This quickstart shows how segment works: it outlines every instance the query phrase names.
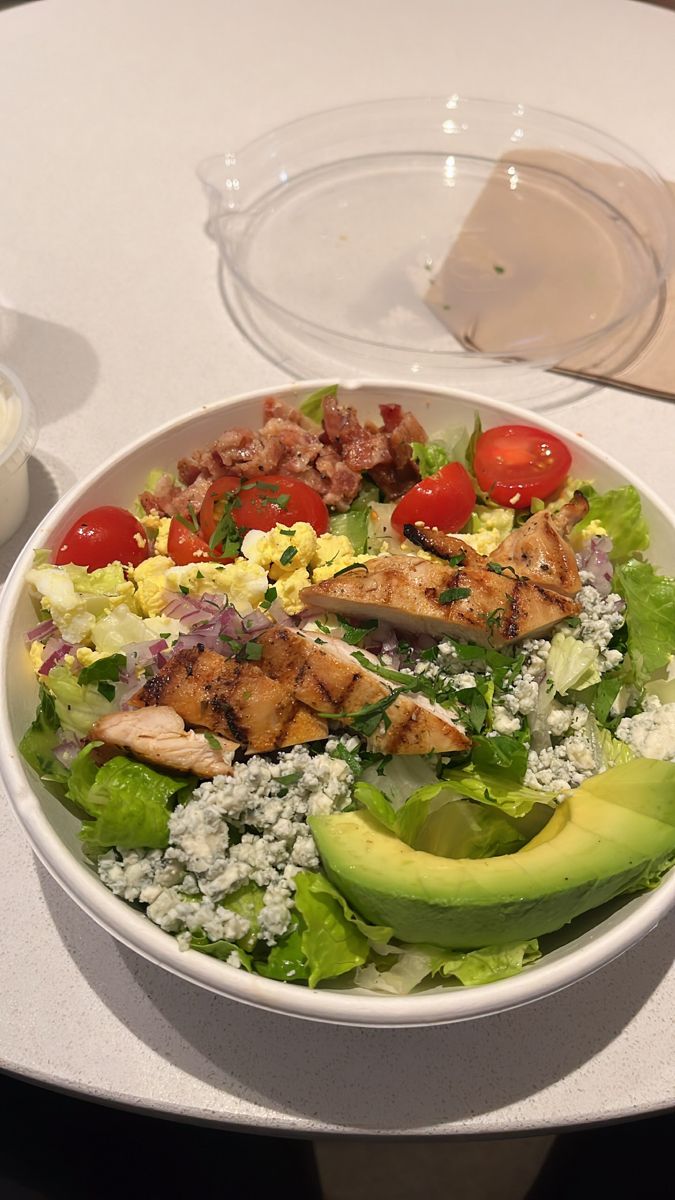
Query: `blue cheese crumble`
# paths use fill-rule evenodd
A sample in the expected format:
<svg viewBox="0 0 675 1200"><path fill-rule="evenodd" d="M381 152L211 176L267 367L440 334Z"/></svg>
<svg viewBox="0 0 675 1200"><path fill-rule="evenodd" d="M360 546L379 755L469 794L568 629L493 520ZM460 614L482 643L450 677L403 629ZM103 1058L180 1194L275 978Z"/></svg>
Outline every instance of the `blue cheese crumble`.
<svg viewBox="0 0 675 1200"><path fill-rule="evenodd" d="M164 930L177 935L180 948L189 949L191 933L201 930L212 941L238 942L250 932L251 920L227 908L227 897L251 881L264 890L263 904L257 918L260 938L272 946L288 929L293 902L294 876L302 870L318 870L319 860L306 817L342 809L350 802L353 774L347 761L333 756L339 739L328 740L324 753L314 754L302 745L279 754L277 763L257 755L235 765L231 775L220 776L197 787L188 802L177 807L169 819L169 847L163 851L110 851L99 858L98 875L111 891L127 900L147 905L146 914ZM340 740L348 751L356 748L358 738L346 736Z"/></svg>

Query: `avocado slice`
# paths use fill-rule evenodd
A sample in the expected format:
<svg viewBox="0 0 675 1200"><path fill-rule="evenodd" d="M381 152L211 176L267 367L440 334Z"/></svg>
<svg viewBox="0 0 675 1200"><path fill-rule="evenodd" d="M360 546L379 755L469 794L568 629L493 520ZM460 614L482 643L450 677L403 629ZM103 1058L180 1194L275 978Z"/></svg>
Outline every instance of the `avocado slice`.
<svg viewBox="0 0 675 1200"><path fill-rule="evenodd" d="M315 816L309 821L326 874L360 914L373 923L391 926L397 939L465 950L532 939L561 928L578 915L644 883L675 860L675 763L637 758L586 781L559 805L545 828L516 853L485 859L447 859L410 848L364 811Z"/></svg>

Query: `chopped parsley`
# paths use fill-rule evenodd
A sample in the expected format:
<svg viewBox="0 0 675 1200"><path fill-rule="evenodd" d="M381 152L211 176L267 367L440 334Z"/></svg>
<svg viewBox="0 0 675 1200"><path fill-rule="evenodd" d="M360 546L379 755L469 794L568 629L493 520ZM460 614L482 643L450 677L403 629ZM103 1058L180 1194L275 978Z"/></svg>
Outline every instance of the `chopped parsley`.
<svg viewBox="0 0 675 1200"><path fill-rule="evenodd" d="M212 750L217 753L222 753L222 746L214 734L204 729L204 738Z"/></svg>
<svg viewBox="0 0 675 1200"><path fill-rule="evenodd" d="M399 686L381 699L353 712L325 713L317 713L316 715L325 719L339 720L344 721L352 726L366 737L371 736L382 722L387 729L391 722L386 711L402 692L407 688Z"/></svg>
<svg viewBox="0 0 675 1200"><path fill-rule="evenodd" d="M126 668L127 662L126 654L116 654L97 660L90 665L82 668L78 676L78 682L84 685L104 681L118 682L121 673ZM113 698L104 692L100 692L108 699ZM114 687L111 692L114 694Z"/></svg>
<svg viewBox="0 0 675 1200"><path fill-rule="evenodd" d="M256 642L252 641L245 644L245 659L251 661L259 661L262 657L263 651L263 647Z"/></svg>
<svg viewBox="0 0 675 1200"><path fill-rule="evenodd" d="M520 577L512 566L508 565L505 566L496 562L491 561L487 565L487 571L500 575L503 575L509 571L515 579L520 579Z"/></svg>
<svg viewBox="0 0 675 1200"><path fill-rule="evenodd" d="M353 563L343 568L336 572L333 578L337 578L346 573L356 570L361 569L367 572L368 570L367 564L363 563Z"/></svg>
<svg viewBox="0 0 675 1200"><path fill-rule="evenodd" d="M179 585L179 589L182 594L184 595L188 595L190 590L187 586L183 585Z"/></svg>
<svg viewBox="0 0 675 1200"><path fill-rule="evenodd" d="M363 641L367 634L377 626L377 619L365 620L360 626L356 626L342 617L337 616L343 631L342 636L344 642L350 645L356 645Z"/></svg>
<svg viewBox="0 0 675 1200"><path fill-rule="evenodd" d="M448 604L457 600L464 599L471 595L471 589L467 587L451 587L441 592L438 598L440 604Z"/></svg>

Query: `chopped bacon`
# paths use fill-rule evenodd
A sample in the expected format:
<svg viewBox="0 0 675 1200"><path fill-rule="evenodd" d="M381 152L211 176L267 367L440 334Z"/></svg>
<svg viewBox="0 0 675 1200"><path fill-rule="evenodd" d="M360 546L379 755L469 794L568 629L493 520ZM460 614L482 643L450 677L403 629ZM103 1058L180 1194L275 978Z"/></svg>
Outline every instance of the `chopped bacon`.
<svg viewBox="0 0 675 1200"><path fill-rule="evenodd" d="M352 470L361 472L368 471L375 466L389 463L391 458L386 435L383 431L371 431L362 426L353 407L340 405L335 397L326 397L324 404L324 428L329 441L343 460Z"/></svg>
<svg viewBox="0 0 675 1200"><path fill-rule="evenodd" d="M277 397L269 395L263 403L264 424L258 432L243 427L226 431L207 448L196 450L178 461L179 485L168 474L162 477L153 493L144 492L139 499L145 510L171 516L187 514L189 504L198 512L211 482L226 474L235 475L247 481L270 474L295 476L316 490L330 507L345 512L359 491L362 472L367 471L389 499L400 496L419 479L419 472L412 456L411 441L426 442L427 434L412 413L403 411L398 404L381 404L382 427L360 423L355 408L339 404L334 395L324 399L323 429Z"/></svg>
<svg viewBox="0 0 675 1200"><path fill-rule="evenodd" d="M291 422L310 432L317 432L317 424L298 410L287 404L278 397L273 395L265 398L263 402L263 423L265 424L272 419L277 418Z"/></svg>

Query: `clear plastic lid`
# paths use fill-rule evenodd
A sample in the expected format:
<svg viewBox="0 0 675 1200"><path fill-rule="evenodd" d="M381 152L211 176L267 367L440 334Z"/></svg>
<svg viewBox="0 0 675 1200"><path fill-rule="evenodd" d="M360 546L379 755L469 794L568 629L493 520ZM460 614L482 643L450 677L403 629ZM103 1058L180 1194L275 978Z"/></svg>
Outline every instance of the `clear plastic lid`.
<svg viewBox="0 0 675 1200"><path fill-rule="evenodd" d="M208 160L198 169L209 201L209 228L220 248L222 294L234 320L261 351L292 373L304 376L355 373L471 387L524 402L573 399L590 386L550 372L557 367L614 371L640 353L659 321L665 279L670 268L675 208L667 186L639 155L607 135L570 119L519 104L467 99L455 96L365 103L314 115L271 132L239 151Z"/></svg>

